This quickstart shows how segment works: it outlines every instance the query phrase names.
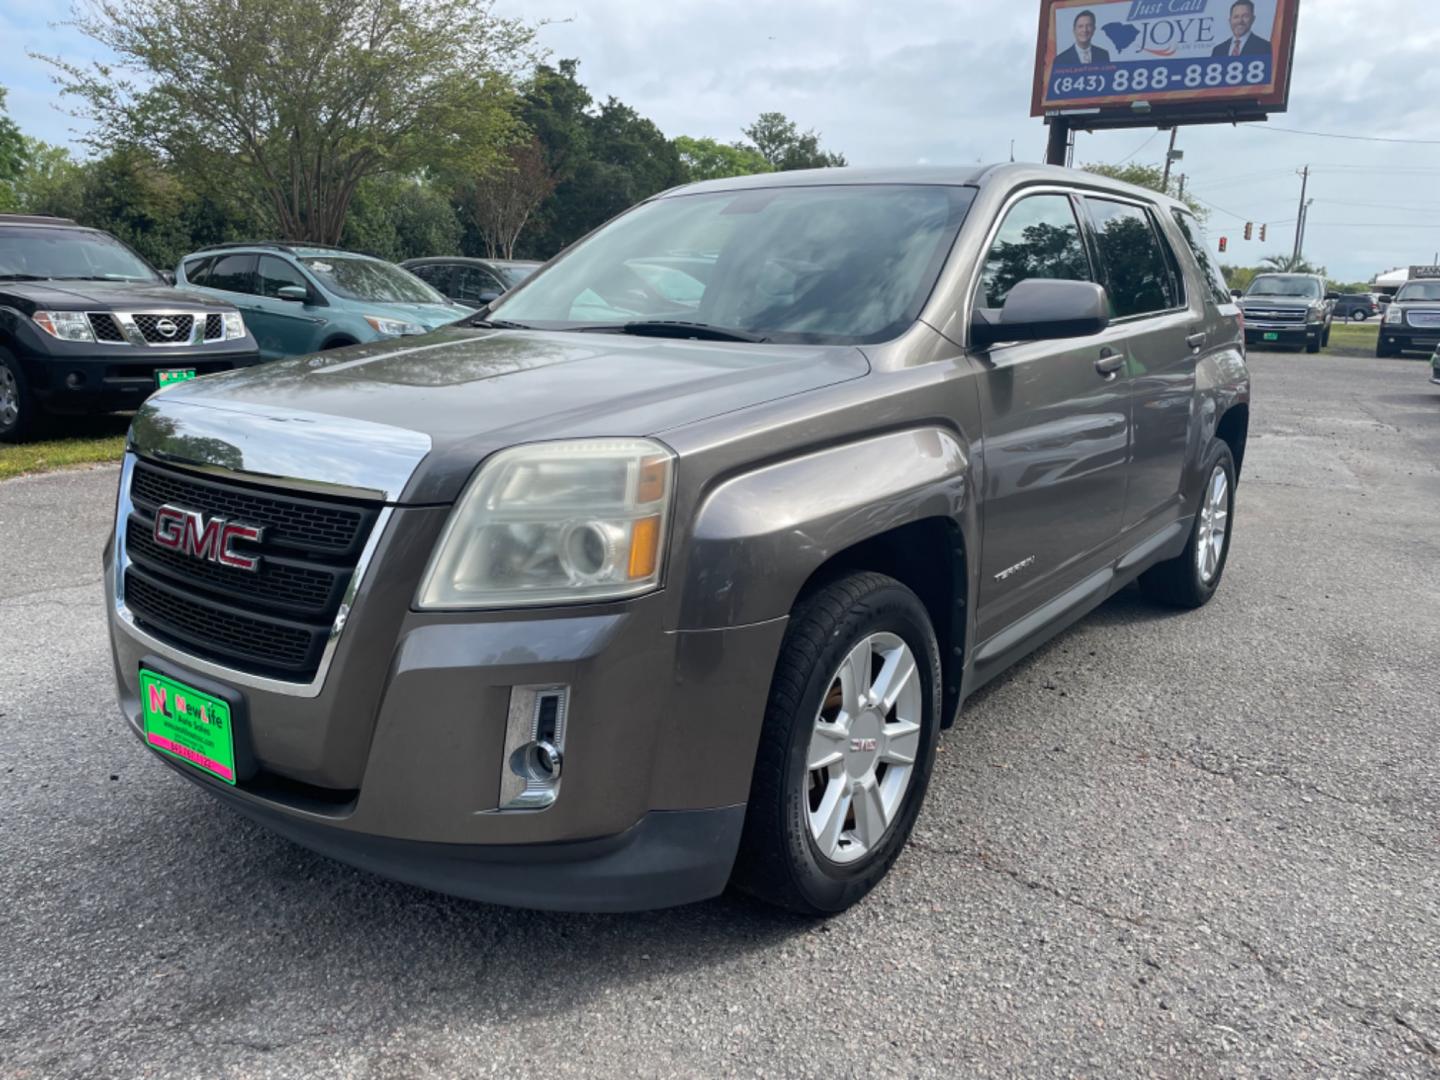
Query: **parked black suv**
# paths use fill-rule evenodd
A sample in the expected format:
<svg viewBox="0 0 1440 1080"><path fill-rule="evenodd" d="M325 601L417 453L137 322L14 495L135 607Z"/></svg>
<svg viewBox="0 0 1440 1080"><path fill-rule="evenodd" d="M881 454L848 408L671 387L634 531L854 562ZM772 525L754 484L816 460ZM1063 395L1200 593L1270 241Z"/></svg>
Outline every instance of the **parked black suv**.
<svg viewBox="0 0 1440 1080"><path fill-rule="evenodd" d="M32 433L47 412L106 412L136 407L161 384L260 362L256 344L234 306L175 290L144 260L114 236L59 218L0 214L0 440L17 441Z"/></svg>
<svg viewBox="0 0 1440 1080"><path fill-rule="evenodd" d="M1376 357L1400 356L1407 351L1431 351L1440 345L1440 277L1432 279L1411 280L1402 287L1386 310L1377 341Z"/></svg>

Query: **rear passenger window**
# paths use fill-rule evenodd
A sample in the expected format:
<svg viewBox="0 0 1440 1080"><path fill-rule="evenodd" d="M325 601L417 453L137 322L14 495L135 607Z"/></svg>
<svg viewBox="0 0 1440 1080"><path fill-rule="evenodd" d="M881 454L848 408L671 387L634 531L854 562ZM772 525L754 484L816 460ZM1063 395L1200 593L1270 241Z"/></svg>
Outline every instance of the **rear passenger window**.
<svg viewBox="0 0 1440 1080"><path fill-rule="evenodd" d="M1030 279L1094 280L1077 221L1069 197L1061 194L1043 194L1028 197L1016 203L1007 213L992 245L982 273L980 305L989 308L1002 308L1009 293L1019 282Z"/></svg>
<svg viewBox="0 0 1440 1080"><path fill-rule="evenodd" d="M1086 201L1094 222L1115 317L1120 318L1164 311L1177 306L1176 287L1158 237L1147 214L1138 206L1087 196Z"/></svg>
<svg viewBox="0 0 1440 1080"><path fill-rule="evenodd" d="M1205 276L1216 303L1223 305L1234 303L1229 288L1217 260L1210 255L1208 239L1199 221L1190 213L1175 208L1172 214L1193 255Z"/></svg>
<svg viewBox="0 0 1440 1080"><path fill-rule="evenodd" d="M217 258L206 277L204 284L209 288L238 293L252 293L254 289L253 281L256 258L254 254L234 254Z"/></svg>

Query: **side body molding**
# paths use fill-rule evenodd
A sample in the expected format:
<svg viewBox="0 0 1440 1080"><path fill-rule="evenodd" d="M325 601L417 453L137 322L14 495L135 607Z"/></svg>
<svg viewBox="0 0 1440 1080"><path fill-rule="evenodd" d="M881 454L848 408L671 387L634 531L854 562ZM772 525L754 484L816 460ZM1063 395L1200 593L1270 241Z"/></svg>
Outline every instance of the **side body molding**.
<svg viewBox="0 0 1440 1080"><path fill-rule="evenodd" d="M856 544L906 524L934 517L960 521L971 491L970 456L954 432L936 425L882 434L777 462L723 481L704 498L697 512L682 575L681 630L708 629L752 624L786 615L806 580L832 556Z"/></svg>

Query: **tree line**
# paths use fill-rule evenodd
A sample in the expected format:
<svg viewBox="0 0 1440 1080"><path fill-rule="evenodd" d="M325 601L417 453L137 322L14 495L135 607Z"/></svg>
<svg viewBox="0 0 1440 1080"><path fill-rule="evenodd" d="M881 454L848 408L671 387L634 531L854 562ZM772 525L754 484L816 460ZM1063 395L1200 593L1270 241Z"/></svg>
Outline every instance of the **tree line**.
<svg viewBox="0 0 1440 1080"><path fill-rule="evenodd" d="M707 137L667 137L655 123L613 96L599 102L580 81L578 60L549 61L536 46L537 25L495 15L491 0L319 0L301 6L278 0L95 0L74 25L117 59L84 67L50 56L62 100L87 124L82 153L26 136L7 118L0 86L0 211L52 214L109 230L161 268L208 243L263 238L335 244L393 260L453 253L545 259L640 199L686 182L778 170L843 166L846 159L781 113L764 113L729 142Z"/></svg>

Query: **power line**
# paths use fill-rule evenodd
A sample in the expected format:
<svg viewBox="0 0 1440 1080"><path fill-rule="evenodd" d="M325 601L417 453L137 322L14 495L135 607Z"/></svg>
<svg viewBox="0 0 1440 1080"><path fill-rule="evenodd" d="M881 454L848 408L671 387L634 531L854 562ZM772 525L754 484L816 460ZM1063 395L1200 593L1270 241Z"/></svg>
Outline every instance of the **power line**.
<svg viewBox="0 0 1440 1080"><path fill-rule="evenodd" d="M1253 125L1250 129L1346 140L1418 145L1440 145L1440 139L1432 140L1369 136L1311 131L1274 126L1267 123L1263 125Z"/></svg>
<svg viewBox="0 0 1440 1080"><path fill-rule="evenodd" d="M1128 155L1120 160L1116 165L1122 165L1129 161L1134 157L1159 135L1161 129L1157 129Z"/></svg>

